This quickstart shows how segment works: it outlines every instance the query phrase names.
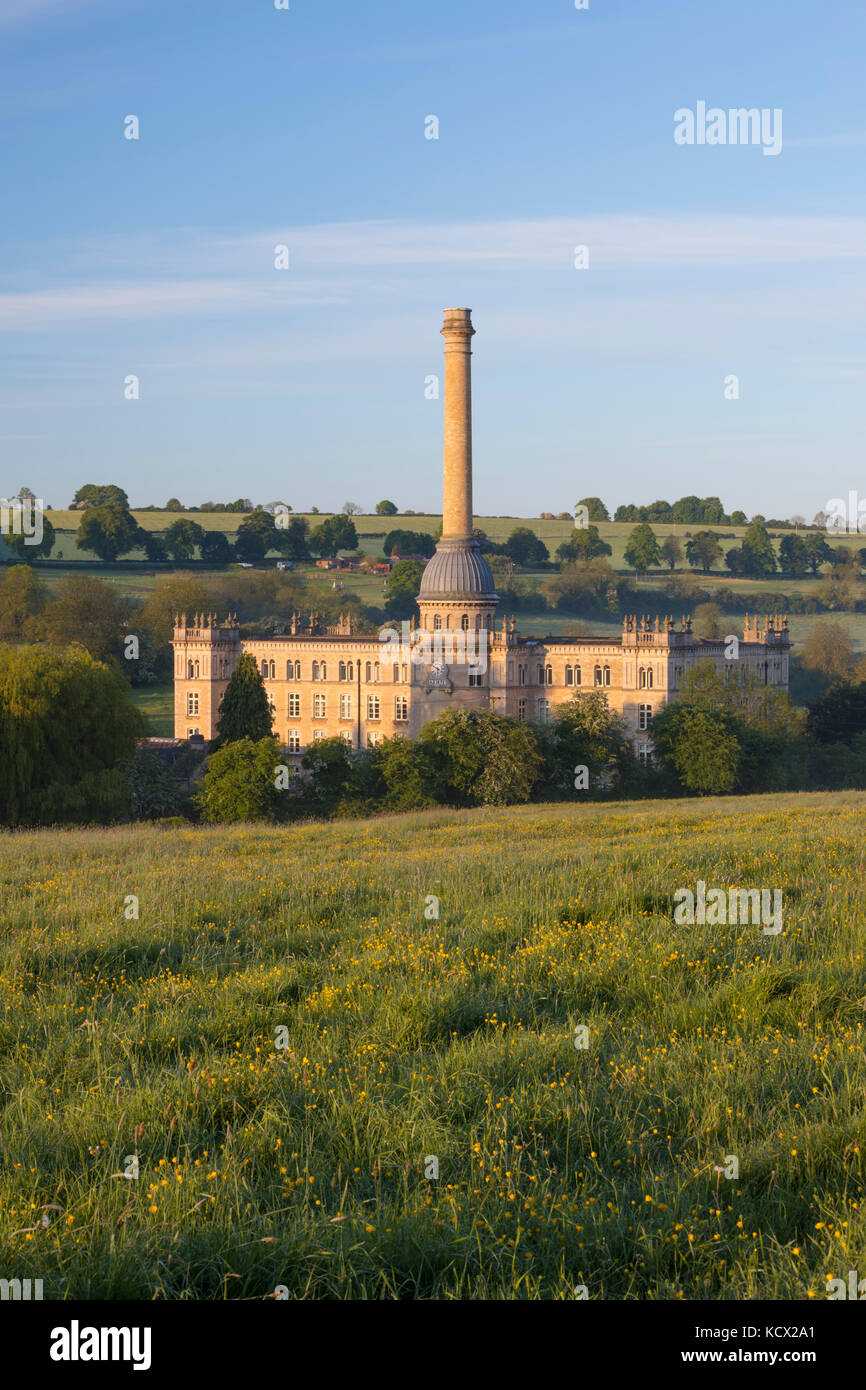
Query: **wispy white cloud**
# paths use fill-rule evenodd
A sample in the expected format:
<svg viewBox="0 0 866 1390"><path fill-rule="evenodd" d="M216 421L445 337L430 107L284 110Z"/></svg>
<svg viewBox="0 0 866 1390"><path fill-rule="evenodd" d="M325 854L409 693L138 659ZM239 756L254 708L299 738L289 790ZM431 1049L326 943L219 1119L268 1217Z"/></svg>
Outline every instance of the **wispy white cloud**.
<svg viewBox="0 0 866 1390"><path fill-rule="evenodd" d="M339 292L301 283L201 279L203 280L128 284L121 283L97 284L0 295L0 329L42 328L52 324L67 324L83 320L124 319L143 319L170 316L191 316L213 313L248 313L271 307L285 308L287 304L319 304L340 302Z"/></svg>
<svg viewBox="0 0 866 1390"><path fill-rule="evenodd" d="M708 432L675 438L657 439L648 439L641 441L644 447L651 448L705 447L712 444L733 445L742 445L746 443L783 443L796 440L798 436L794 433L761 431L751 432L732 429L723 433Z"/></svg>
<svg viewBox="0 0 866 1390"><path fill-rule="evenodd" d="M0 27L27 23L44 19L63 17L104 2L104 0L0 0Z"/></svg>
<svg viewBox="0 0 866 1390"><path fill-rule="evenodd" d="M594 265L616 267L753 265L866 256L866 218L708 216L704 215L656 216L633 214L591 214L582 216L488 222L425 224L391 221L284 228L242 237L203 241L202 250L215 249L232 258L246 257L280 241L290 244L296 264L395 267L407 265L461 264L492 269L517 265L557 268L571 258L575 244L588 244Z"/></svg>
<svg viewBox="0 0 866 1390"><path fill-rule="evenodd" d="M43 279L39 285L18 283L0 294L0 330L17 331L92 320L137 320L172 316L192 319L217 313L240 316L314 305L349 304L379 316L415 306L447 286L511 305L520 299L530 316L550 291L560 295L566 285L587 300L639 299L663 271L666 299L686 303L695 297L694 269L735 272L724 297L740 303L763 288L757 272L783 265L811 266L814 280L826 267L866 257L866 219L837 217L649 216L637 214L596 214L579 217L461 223L378 221L276 228L230 236L193 229L165 231L146 237L84 241L56 256L48 248L37 259ZM590 271L573 270L574 246L589 247ZM277 245L289 246L291 270L273 268ZM860 296L853 295L848 310L862 314ZM544 304L544 320L550 333L550 317ZM784 313L784 293L775 306Z"/></svg>
<svg viewBox="0 0 866 1390"><path fill-rule="evenodd" d="M785 138L785 148L828 147L836 147L859 146L866 144L866 130L797 138Z"/></svg>

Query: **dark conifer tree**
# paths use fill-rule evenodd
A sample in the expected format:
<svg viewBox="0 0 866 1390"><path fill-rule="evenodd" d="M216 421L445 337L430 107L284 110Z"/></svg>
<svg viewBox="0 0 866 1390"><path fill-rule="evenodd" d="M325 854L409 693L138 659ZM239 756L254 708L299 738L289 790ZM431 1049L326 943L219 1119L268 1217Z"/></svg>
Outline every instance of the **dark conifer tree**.
<svg viewBox="0 0 866 1390"><path fill-rule="evenodd" d="M241 655L222 699L217 726L217 746L222 747L232 742L246 738L256 742L272 734L272 714L268 697L255 658L250 654L246 653Z"/></svg>

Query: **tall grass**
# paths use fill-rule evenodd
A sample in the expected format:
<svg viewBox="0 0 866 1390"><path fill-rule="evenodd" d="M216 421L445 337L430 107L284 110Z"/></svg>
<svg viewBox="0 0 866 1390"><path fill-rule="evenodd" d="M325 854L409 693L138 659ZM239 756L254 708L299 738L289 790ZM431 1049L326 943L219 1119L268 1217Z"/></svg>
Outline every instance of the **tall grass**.
<svg viewBox="0 0 866 1390"><path fill-rule="evenodd" d="M12 834L0 839L3 928L0 940L0 1276L43 1278L46 1297L262 1299L284 1286L292 1298L573 1298L580 1284L595 1298L824 1298L827 1279L866 1272L864 1206L864 796L854 793L699 802L447 812L302 828L130 829ZM773 938L756 927L674 926L671 895L700 878L711 884L783 888L785 932ZM739 1161L738 1181L720 1174L729 1154ZM425 1159L436 1156L440 1180L425 1179ZM588 1026L589 1047L575 1048L577 1025Z"/></svg>

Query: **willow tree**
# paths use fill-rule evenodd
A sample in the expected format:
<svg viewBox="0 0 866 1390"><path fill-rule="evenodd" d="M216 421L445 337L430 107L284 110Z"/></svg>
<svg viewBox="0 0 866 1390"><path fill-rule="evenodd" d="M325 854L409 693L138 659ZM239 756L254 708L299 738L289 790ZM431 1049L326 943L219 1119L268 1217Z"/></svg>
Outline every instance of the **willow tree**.
<svg viewBox="0 0 866 1390"><path fill-rule="evenodd" d="M0 653L0 822L6 825L48 825L60 822L107 821L129 817L129 788L119 764L132 756L138 738L145 733L144 721L132 704L127 683L117 669L96 660L80 646L63 651L42 645L4 648Z"/></svg>

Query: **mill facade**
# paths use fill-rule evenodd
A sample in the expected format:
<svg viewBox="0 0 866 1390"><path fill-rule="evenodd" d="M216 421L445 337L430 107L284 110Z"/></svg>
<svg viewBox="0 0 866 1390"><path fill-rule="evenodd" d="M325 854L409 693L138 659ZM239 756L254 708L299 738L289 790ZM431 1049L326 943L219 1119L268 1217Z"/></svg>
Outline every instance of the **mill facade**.
<svg viewBox="0 0 866 1390"><path fill-rule="evenodd" d="M234 616L219 622L214 614L180 615L174 629L175 737L215 737L221 699L242 651L254 655L270 698L276 733L290 756L299 757L314 741L338 735L354 748L370 747L385 737L417 737L423 725L449 708L489 709L522 721L548 721L557 705L589 690L600 690L623 721L639 755L650 756L652 714L679 693L686 670L698 663L712 663L722 674L731 668L729 643L695 637L689 619L625 617L621 635L614 638L536 638L519 636L513 618L498 618L494 577L472 533L471 339L474 333L469 309L445 310L443 535L423 572L418 600L420 622L370 636L355 634L350 617L330 625L316 615L292 615L289 635L242 639ZM790 643L786 618L747 619L736 662L765 685L788 688Z"/></svg>

